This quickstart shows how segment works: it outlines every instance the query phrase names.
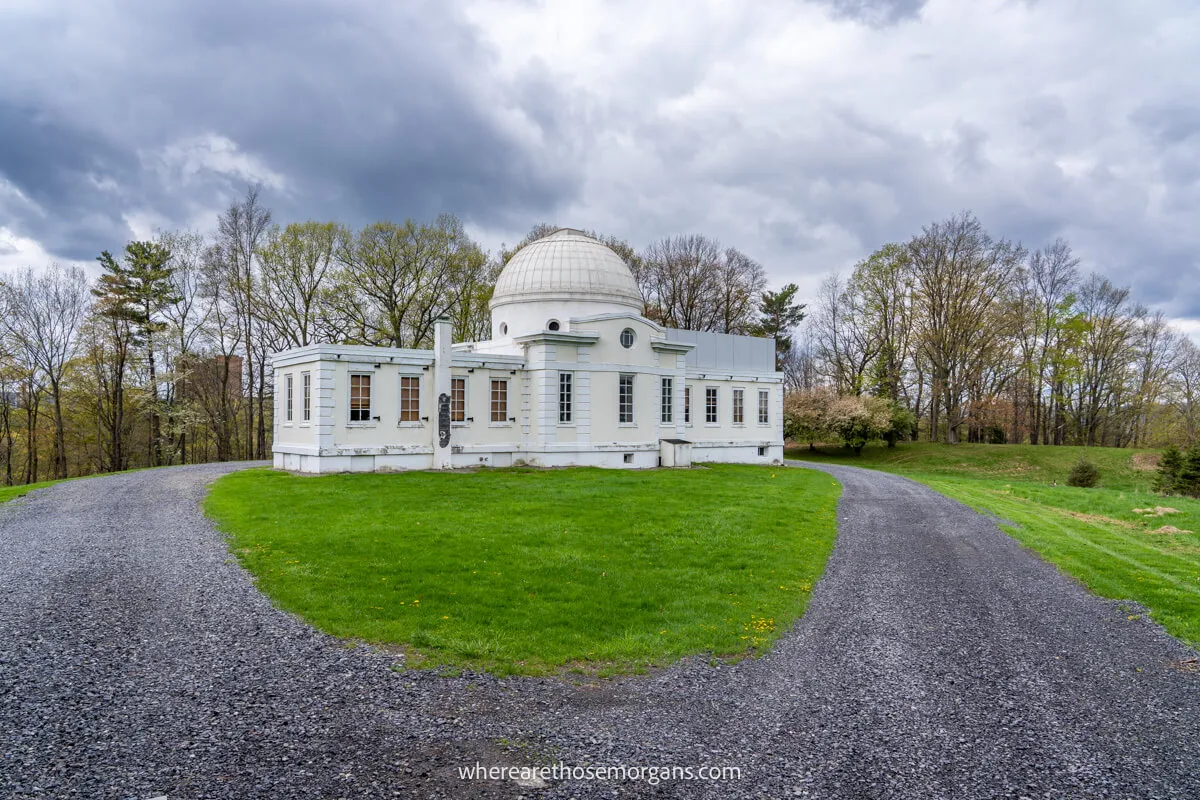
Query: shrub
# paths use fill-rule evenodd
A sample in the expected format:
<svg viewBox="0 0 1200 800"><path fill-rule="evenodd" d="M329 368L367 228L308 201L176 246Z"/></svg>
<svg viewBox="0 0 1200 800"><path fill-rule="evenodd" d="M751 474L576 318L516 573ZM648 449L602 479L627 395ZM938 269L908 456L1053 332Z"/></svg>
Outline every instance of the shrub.
<svg viewBox="0 0 1200 800"><path fill-rule="evenodd" d="M1073 487L1092 488L1098 485L1101 476L1098 468L1093 464L1082 458L1072 469L1067 480L1067 485Z"/></svg>
<svg viewBox="0 0 1200 800"><path fill-rule="evenodd" d="M833 390L819 387L809 390L798 390L785 395L783 416L785 438L798 443L808 441L811 450L815 450L815 442L829 434L829 411L837 396Z"/></svg>
<svg viewBox="0 0 1200 800"><path fill-rule="evenodd" d="M1153 487L1155 492L1168 493L1176 491L1180 472L1183 465L1183 454L1176 445L1169 445L1161 454Z"/></svg>
<svg viewBox="0 0 1200 800"><path fill-rule="evenodd" d="M846 447L852 449L857 456L869 441L881 439L891 426L893 410L891 404L881 398L866 396L844 396L839 398L829 407L827 423L831 431L838 436Z"/></svg>

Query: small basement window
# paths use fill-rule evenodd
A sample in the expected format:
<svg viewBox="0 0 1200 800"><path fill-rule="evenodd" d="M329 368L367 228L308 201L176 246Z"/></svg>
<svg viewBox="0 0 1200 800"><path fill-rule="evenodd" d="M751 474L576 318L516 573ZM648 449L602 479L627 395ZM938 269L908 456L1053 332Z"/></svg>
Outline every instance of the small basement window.
<svg viewBox="0 0 1200 800"><path fill-rule="evenodd" d="M760 446L758 449L758 456L763 457L767 456L767 447Z"/></svg>
<svg viewBox="0 0 1200 800"><path fill-rule="evenodd" d="M627 453L623 455L624 463L629 464L633 463L633 453Z"/></svg>

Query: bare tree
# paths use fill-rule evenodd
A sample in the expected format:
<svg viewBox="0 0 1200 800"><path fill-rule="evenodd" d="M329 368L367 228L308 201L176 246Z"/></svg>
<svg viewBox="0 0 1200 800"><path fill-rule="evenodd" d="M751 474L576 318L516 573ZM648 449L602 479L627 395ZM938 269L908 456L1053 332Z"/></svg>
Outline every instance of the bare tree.
<svg viewBox="0 0 1200 800"><path fill-rule="evenodd" d="M310 222L289 224L286 228L274 228L268 233L265 244L260 248L261 278L260 297L256 307L274 337L288 347L301 347L326 338L329 334L325 321L330 317L325 308L331 274L335 266L335 254L346 247L350 236L345 228L335 223Z"/></svg>
<svg viewBox="0 0 1200 800"><path fill-rule="evenodd" d="M1018 244L991 239L974 216L968 211L927 227L909 243L916 301L922 324L917 336L918 346L931 368L931 433L939 430L938 410L944 411L948 443L958 443L958 427L964 423L970 381L977 379L979 370L997 337L1006 333L1000 317L1006 296L1012 290L1024 252Z"/></svg>
<svg viewBox="0 0 1200 800"><path fill-rule="evenodd" d="M723 250L717 241L701 235L686 235L666 238L654 243L647 249L635 274L645 302L647 315L666 326L701 331L744 332L752 326L758 296L765 285L765 276L761 265L734 249Z"/></svg>
<svg viewBox="0 0 1200 800"><path fill-rule="evenodd" d="M230 205L218 220L219 254L228 261L223 272L228 283L224 291L235 310L242 327L241 337L245 355L246 395L248 407L246 418L246 455L261 458L266 458L265 397L265 365L268 353L259 341L262 323L256 308L257 264L257 251L271 220L271 212L259 203L260 185L249 187L243 199Z"/></svg>
<svg viewBox="0 0 1200 800"><path fill-rule="evenodd" d="M63 377L67 364L76 352L78 331L86 316L89 306L89 297L86 277L80 268L53 264L39 274L30 268L18 275L15 281L4 285L2 324L19 347L27 353L36 369L45 377L53 405L55 431L53 474L55 478L67 478L67 462L62 401Z"/></svg>

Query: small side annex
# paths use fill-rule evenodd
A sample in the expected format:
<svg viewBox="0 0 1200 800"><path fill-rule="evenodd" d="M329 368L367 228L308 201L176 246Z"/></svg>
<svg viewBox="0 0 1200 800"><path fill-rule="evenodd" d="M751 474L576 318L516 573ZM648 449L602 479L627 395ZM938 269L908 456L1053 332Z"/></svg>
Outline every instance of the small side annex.
<svg viewBox="0 0 1200 800"><path fill-rule="evenodd" d="M503 270L492 301L493 340L453 344L448 320L436 322L433 350L422 350L322 344L282 351L273 356L275 394L274 467L311 473L518 465L635 468L688 465L692 462L779 463L783 458L782 375L774 370L774 343L771 339L666 329L640 315L640 298L626 264L601 243L575 231L563 230L523 248Z"/></svg>

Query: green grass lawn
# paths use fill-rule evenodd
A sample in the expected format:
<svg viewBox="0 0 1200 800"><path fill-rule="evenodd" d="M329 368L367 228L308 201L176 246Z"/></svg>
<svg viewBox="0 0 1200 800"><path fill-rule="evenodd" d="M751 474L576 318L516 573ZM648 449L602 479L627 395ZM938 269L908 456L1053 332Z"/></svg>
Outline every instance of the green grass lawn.
<svg viewBox="0 0 1200 800"><path fill-rule="evenodd" d="M973 508L1015 524L1000 524L1009 534L1088 586L1093 592L1109 598L1135 600L1150 610L1152 617L1174 635L1192 645L1200 647L1200 501L1150 493L1155 451L1108 448L1040 447L1025 445L943 445L913 442L890 449L882 446L865 448L860 459L839 448L822 448L815 455L806 448L789 449L788 457L881 469L913 478ZM1090 489L1067 487L1064 480L1072 465L1084 454L1102 470L1101 487ZM1155 517L1133 511L1157 506L1180 511ZM1189 533L1157 532L1166 525Z"/></svg>
<svg viewBox="0 0 1200 800"><path fill-rule="evenodd" d="M724 465L692 470L617 471L590 469L339 475L307 478L263 469L228 474L214 485L205 506L261 589L279 605L334 635L404 646L409 664L467 666L502 673L540 674L569 668L600 673L634 671L698 652L731 657L763 650L802 614L834 542L839 485L824 474L803 470Z"/></svg>
<svg viewBox="0 0 1200 800"><path fill-rule="evenodd" d="M50 486L60 482L59 480L51 480L31 484L14 486L0 486L0 504L25 495L34 490Z"/></svg>

